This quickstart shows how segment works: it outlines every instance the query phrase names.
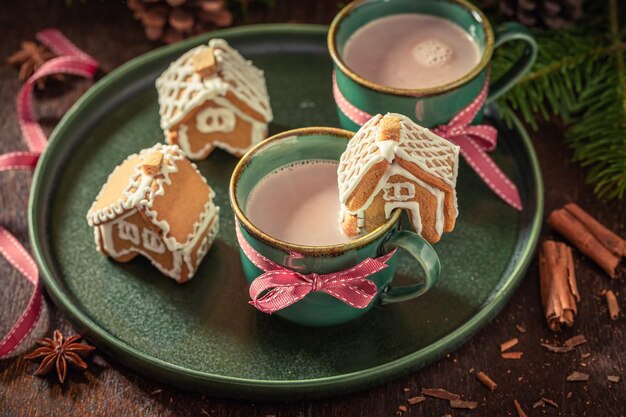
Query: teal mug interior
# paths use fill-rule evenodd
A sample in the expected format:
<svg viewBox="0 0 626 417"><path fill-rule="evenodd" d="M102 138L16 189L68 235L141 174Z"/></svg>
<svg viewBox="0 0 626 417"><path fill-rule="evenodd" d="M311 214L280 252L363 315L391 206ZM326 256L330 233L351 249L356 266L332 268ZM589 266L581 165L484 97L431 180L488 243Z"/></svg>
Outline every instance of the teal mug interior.
<svg viewBox="0 0 626 417"><path fill-rule="evenodd" d="M375 258L388 253L396 247L402 247L413 255L425 271L423 280L407 287L391 288L397 261L395 255L387 263L389 267L368 277L378 288L377 302L381 304L402 301L420 296L436 282L440 267L436 253L429 244L413 232L400 230L401 212L395 211L387 222L376 230L356 240L331 246L305 246L292 244L278 240L258 229L245 215L248 198L252 190L260 180L277 169L295 162L313 160L338 161L353 133L333 128L305 128L276 135L249 151L242 159L234 171L230 186L231 203L243 237L255 250L275 263L304 275L312 273L325 274L341 271L355 266L367 258ZM290 321L307 326L326 326L340 324L358 318L374 306L374 300L364 309L354 308L326 293L319 291L312 292L296 303L273 314ZM242 265L247 282L251 283L263 273L240 251Z"/></svg>

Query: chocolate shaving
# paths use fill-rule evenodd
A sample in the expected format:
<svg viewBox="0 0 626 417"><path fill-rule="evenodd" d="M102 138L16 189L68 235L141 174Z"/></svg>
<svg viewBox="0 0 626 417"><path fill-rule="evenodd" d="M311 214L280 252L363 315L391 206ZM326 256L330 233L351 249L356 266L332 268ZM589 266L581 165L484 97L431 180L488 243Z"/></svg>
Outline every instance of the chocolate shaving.
<svg viewBox="0 0 626 417"><path fill-rule="evenodd" d="M554 210L547 219L547 223L570 241L583 253L595 262L612 278L616 278L622 273L619 269L622 257L626 256L626 242L618 236L609 230L575 204L571 203L560 209Z"/></svg>
<svg viewBox="0 0 626 417"><path fill-rule="evenodd" d="M549 328L554 331L559 330L561 325L572 326L577 312L577 303L580 299L575 276L572 252L570 247L563 243L547 240L542 243L539 260L541 296L545 315Z"/></svg>
<svg viewBox="0 0 626 417"><path fill-rule="evenodd" d="M541 399L537 401L532 405L533 409L536 408L541 407L545 407L545 402Z"/></svg>
<svg viewBox="0 0 626 417"><path fill-rule="evenodd" d="M523 352L503 352L502 354L501 352L501 357L505 359L521 359Z"/></svg>
<svg viewBox="0 0 626 417"><path fill-rule="evenodd" d="M491 391L493 391L496 389L497 385L491 378L481 371L476 374L476 378L486 387Z"/></svg>
<svg viewBox="0 0 626 417"><path fill-rule="evenodd" d="M405 412L407 411L407 407L403 405L401 405L398 407L399 411Z"/></svg>
<svg viewBox="0 0 626 417"><path fill-rule="evenodd" d="M558 404L554 401L550 399L543 397L540 399L545 403L553 407L558 408L559 408Z"/></svg>
<svg viewBox="0 0 626 417"><path fill-rule="evenodd" d="M516 329L521 333L526 333L526 329L522 326L520 325L516 325Z"/></svg>
<svg viewBox="0 0 626 417"><path fill-rule="evenodd" d="M426 400L426 397L422 396L414 396L416 397L412 397L407 400L410 405L414 405L422 402Z"/></svg>
<svg viewBox="0 0 626 417"><path fill-rule="evenodd" d="M619 316L620 310L620 308L616 297L613 291L612 290L608 290L605 295L606 300L608 307L609 313L611 320L617 320Z"/></svg>
<svg viewBox="0 0 626 417"><path fill-rule="evenodd" d="M450 406L455 409L468 409L472 410L477 408L478 404L474 401L466 401L462 400L458 399L460 400L451 400L450 402Z"/></svg>
<svg viewBox="0 0 626 417"><path fill-rule="evenodd" d="M564 345L571 348L587 343L587 341L584 335L580 334L566 340L564 343Z"/></svg>
<svg viewBox="0 0 626 417"><path fill-rule="evenodd" d="M569 392L566 394L566 398L569 399L571 398L573 394L572 392Z"/></svg>
<svg viewBox="0 0 626 417"><path fill-rule="evenodd" d="M502 352L506 351L511 348L518 344L519 341L518 338L513 338L511 339L506 341L500 344L500 351Z"/></svg>
<svg viewBox="0 0 626 417"><path fill-rule="evenodd" d="M515 398L514 401L514 405L519 417L528 417L526 413L522 410L521 406L517 400Z"/></svg>
<svg viewBox="0 0 626 417"><path fill-rule="evenodd" d="M564 353L569 352L573 350L573 347L565 346L559 346L546 343L541 343L541 346L545 347L548 350L555 353Z"/></svg>
<svg viewBox="0 0 626 417"><path fill-rule="evenodd" d="M616 383L620 381L620 377L618 376L612 375L608 375L607 378L607 380L611 382Z"/></svg>
<svg viewBox="0 0 626 417"><path fill-rule="evenodd" d="M438 389L426 388L421 389L421 394L431 397L450 401L455 400L460 400L460 395L452 393L444 389L436 388Z"/></svg>
<svg viewBox="0 0 626 417"><path fill-rule="evenodd" d="M573 371L566 379L567 381L572 382L581 382L588 381L589 379L589 375L587 374L576 371Z"/></svg>

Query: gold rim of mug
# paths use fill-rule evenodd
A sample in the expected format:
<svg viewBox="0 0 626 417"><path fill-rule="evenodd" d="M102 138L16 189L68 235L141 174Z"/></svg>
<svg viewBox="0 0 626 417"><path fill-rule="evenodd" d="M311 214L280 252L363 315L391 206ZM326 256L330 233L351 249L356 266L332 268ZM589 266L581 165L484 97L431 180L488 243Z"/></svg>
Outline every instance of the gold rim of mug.
<svg viewBox="0 0 626 417"><path fill-rule="evenodd" d="M486 38L485 43L485 48L480 61L466 74L462 77L451 82L438 86L426 88L414 89L409 89L390 87L382 85L364 78L352 71L345 63L338 52L336 45L336 37L339 26L347 16L367 0L354 0L343 8L336 16L331 23L327 37L327 43L330 54L333 60L342 72L354 81L363 86L376 91L384 93L402 96L421 97L426 97L439 94L453 90L461 86L477 76L489 63L493 52L494 40L493 30L490 22L481 10L466 0L447 0L448 2L453 3L470 11L475 17L478 16L477 22L484 28Z"/></svg>
<svg viewBox="0 0 626 417"><path fill-rule="evenodd" d="M257 228L245 215L237 202L236 195L239 179L243 172L254 156L265 148L278 141L294 136L303 137L319 134L332 136L348 140L352 138L354 132L336 128L326 127L306 127L286 131L272 136L259 143L244 154L234 169L229 186L229 196L231 205L236 217L249 233L258 239L274 247L288 251L294 251L304 255L317 256L342 253L346 251L363 247L378 239L390 230L399 219L402 211L396 208L389 219L383 224L368 234L348 242L334 245L318 246L300 245L287 242L275 238Z"/></svg>

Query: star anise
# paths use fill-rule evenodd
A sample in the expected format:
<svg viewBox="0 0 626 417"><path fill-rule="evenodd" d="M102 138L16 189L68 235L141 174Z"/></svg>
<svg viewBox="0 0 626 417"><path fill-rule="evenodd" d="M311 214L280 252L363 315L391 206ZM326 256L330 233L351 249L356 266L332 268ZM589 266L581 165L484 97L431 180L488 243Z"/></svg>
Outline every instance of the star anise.
<svg viewBox="0 0 626 417"><path fill-rule="evenodd" d="M35 375L43 375L49 373L56 364L56 370L59 381L63 383L66 377L68 363L72 366L78 369L83 370L87 369L87 365L78 354L86 354L94 350L94 346L78 343L82 336L76 335L69 337L64 341L63 336L59 330L54 330L52 339L48 338L36 340L42 346L24 357L30 360L43 357L41 364L35 372Z"/></svg>
<svg viewBox="0 0 626 417"><path fill-rule="evenodd" d="M26 81L33 73L47 61L55 56L45 45L38 45L34 42L30 41L23 41L21 44L21 49L7 58L7 63L14 65L19 65L20 69L19 74L19 80L22 82ZM42 90L45 85L45 76L37 80L37 87ZM63 74L55 74L51 76L59 81L63 80Z"/></svg>

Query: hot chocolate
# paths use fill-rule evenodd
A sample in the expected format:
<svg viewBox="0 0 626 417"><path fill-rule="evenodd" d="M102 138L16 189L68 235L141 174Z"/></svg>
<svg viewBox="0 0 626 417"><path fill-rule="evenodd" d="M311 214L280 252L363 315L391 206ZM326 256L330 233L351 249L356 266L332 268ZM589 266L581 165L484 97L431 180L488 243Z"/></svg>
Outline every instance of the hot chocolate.
<svg viewBox="0 0 626 417"><path fill-rule="evenodd" d="M372 21L356 31L347 41L343 53L343 58L348 67L360 76L366 79L388 87L414 89L435 87L449 83L462 77L478 64L481 55L477 43L461 27L446 19L429 15L407 13L388 16Z"/></svg>
<svg viewBox="0 0 626 417"><path fill-rule="evenodd" d="M253 188L247 202L245 211L249 220L262 231L273 237L290 243L311 246L323 246L343 243L349 240L341 231L337 221L340 209L337 181L337 171L338 163L334 161L311 160L298 162L282 167L266 176Z"/></svg>

